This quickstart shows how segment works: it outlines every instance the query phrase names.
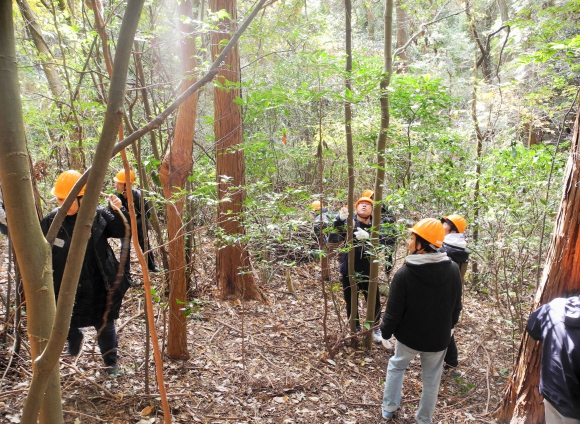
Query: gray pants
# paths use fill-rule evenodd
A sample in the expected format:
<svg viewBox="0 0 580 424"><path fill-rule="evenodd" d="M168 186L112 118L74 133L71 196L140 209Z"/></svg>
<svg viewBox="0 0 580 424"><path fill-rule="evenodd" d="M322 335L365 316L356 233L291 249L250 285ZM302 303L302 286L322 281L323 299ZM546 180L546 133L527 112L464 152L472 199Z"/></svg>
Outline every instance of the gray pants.
<svg viewBox="0 0 580 424"><path fill-rule="evenodd" d="M443 361L446 350L438 352L422 352L414 350L397 341L395 347L395 354L389 361L387 369L385 387L384 391L382 409L389 412L395 412L400 404L404 374L410 362L419 354L421 359L422 377L423 386L419 406L415 418L419 424L425 424L430 423L434 413L441 379Z"/></svg>
<svg viewBox="0 0 580 424"><path fill-rule="evenodd" d="M580 420L572 418L568 418L563 416L545 399L544 400L545 414L546 424L580 424Z"/></svg>

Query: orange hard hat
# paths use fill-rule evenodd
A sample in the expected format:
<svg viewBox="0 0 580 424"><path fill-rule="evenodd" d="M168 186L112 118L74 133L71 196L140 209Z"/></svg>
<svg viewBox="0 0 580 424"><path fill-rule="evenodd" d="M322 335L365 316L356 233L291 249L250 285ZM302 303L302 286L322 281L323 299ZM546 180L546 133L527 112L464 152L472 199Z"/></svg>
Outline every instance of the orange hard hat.
<svg viewBox="0 0 580 424"><path fill-rule="evenodd" d="M54 186L51 191L51 194L60 199L65 199L68 195L76 183L81 177L81 173L75 170L69 170L61 173L57 179ZM85 186L83 186L77 196L83 196L85 191Z"/></svg>
<svg viewBox="0 0 580 424"><path fill-rule="evenodd" d="M355 209L358 207L359 203L363 202L367 202L374 206L374 201L369 197L367 197L363 196L356 201L355 205Z"/></svg>
<svg viewBox="0 0 580 424"><path fill-rule="evenodd" d="M374 200L374 191L372 190L367 189L363 191L361 197L367 197Z"/></svg>
<svg viewBox="0 0 580 424"><path fill-rule="evenodd" d="M463 233L465 230L467 226L467 222L463 216L456 214L452 214L454 215L444 216L443 220L448 220L454 224L457 229L459 233Z"/></svg>
<svg viewBox="0 0 580 424"><path fill-rule="evenodd" d="M117 183L126 183L125 172L124 170L120 170L116 175L113 180ZM134 171L131 170L130 173L130 177L131 183L134 183L135 179L135 175Z"/></svg>
<svg viewBox="0 0 580 424"><path fill-rule="evenodd" d="M322 205L320 201L318 200L314 200L311 205L314 211L317 211L321 209Z"/></svg>
<svg viewBox="0 0 580 424"><path fill-rule="evenodd" d="M426 218L416 223L410 231L416 234L431 244L437 247L442 247L444 237L445 233L442 223L438 220L433 218Z"/></svg>

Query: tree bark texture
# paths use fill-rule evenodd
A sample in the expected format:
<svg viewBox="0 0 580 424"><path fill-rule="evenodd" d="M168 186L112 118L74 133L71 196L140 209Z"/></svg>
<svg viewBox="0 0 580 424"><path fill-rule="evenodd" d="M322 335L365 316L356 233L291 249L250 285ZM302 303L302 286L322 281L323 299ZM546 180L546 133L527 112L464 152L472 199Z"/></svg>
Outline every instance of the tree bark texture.
<svg viewBox="0 0 580 424"><path fill-rule="evenodd" d="M185 359L189 358L187 347L186 317L182 302L186 301L186 277L185 245L182 216L184 207L184 197L177 196L185 186L185 182L193 167L193 145L198 97L197 92L180 105L178 111L174 138L170 145L168 154L163 159L160 174L165 198L169 201L167 205L167 227L169 242L169 276L170 286L169 301L170 311L167 353L172 359ZM194 30L193 26L181 21L179 25L181 38L180 42L183 80L182 85L182 93L195 83L192 73L196 66L196 48ZM179 5L179 15L193 19L191 0L184 0Z"/></svg>
<svg viewBox="0 0 580 424"><path fill-rule="evenodd" d="M216 150L216 169L218 188L218 224L223 234L232 241L222 240L218 246L216 272L218 286L221 298L240 298L258 300L264 299L256 284L253 275L250 271L250 260L243 237L246 232L240 220L245 198L245 172L244 153L240 146L243 140L241 109L234 101L240 97L240 61L237 43L227 56L216 77L218 84L214 89L214 127ZM212 32L211 43L212 58L217 57L222 50L220 42L230 39L235 30L237 16L235 0L210 0L210 9L215 12L224 9L231 16L218 22L218 30Z"/></svg>
<svg viewBox="0 0 580 424"><path fill-rule="evenodd" d="M27 302L27 327L33 360L38 357L43 350L50 335L55 312L55 299L52 275L50 247L43 236L37 213L30 169L30 160L26 144L18 77L13 23L12 4L11 0L0 0L0 99L0 179L2 186L7 217L10 227L19 230L10 232L15 254L18 261L28 265L20 269ZM32 400L40 411L40 422L44 424L63 423L59 374L59 368L53 367L47 378L47 393L45 397L40 393Z"/></svg>
<svg viewBox="0 0 580 424"><path fill-rule="evenodd" d="M38 24L36 17L27 1L28 0L17 0L17 3L24 21L28 29L31 38L39 54L42 67L48 82L52 94L56 99L62 94L65 88L59 76L54 64L49 63L52 59L52 54L42 34L42 30Z"/></svg>
<svg viewBox="0 0 580 424"><path fill-rule="evenodd" d="M113 70L102 132L95 152L92 170L89 176L82 204L79 210L63 277L52 331L46 347L39 358L35 358L33 376L24 408L21 422L26 423L37 422L38 408L34 398L41 397L46 391L47 378L55 367L67 337L78 282L96 209L121 120L126 88L127 72L131 55L131 48L143 6L144 0L128 0L118 39Z"/></svg>
<svg viewBox="0 0 580 424"><path fill-rule="evenodd" d="M580 110L576 118L572 143L566 168L563 195L547 255L544 270L534 303L533 310L557 297L565 297L568 293L580 291L580 210L578 206L580 202L580 151L579 147L580 129ZM533 340L526 331L523 336L515 367L503 398L495 414L500 423L519 423L528 424L544 422L544 410L541 396L538 391L540 374L541 343Z"/></svg>
<svg viewBox="0 0 580 424"><path fill-rule="evenodd" d="M404 5L402 0L398 0L395 2L396 10L396 49L399 49L406 45L409 39L409 33L408 29L409 19L406 6ZM408 66L408 58L406 53L406 49L402 49L398 55L400 61L398 64L398 71L403 73L407 72ZM392 34L388 37L392 39Z"/></svg>

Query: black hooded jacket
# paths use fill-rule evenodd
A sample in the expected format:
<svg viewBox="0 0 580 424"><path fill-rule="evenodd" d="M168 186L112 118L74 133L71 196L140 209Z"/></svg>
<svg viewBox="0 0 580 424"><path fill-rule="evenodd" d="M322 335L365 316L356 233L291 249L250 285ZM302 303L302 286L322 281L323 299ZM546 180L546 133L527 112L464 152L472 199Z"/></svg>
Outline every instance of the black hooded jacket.
<svg viewBox="0 0 580 424"><path fill-rule="evenodd" d="M580 295L566 299L562 298L557 298L539 308L530 315L526 329L532 338L542 342L541 374L539 391L560 414L568 418L580 419Z"/></svg>
<svg viewBox="0 0 580 424"><path fill-rule="evenodd" d="M119 284L115 287L116 276L119 264L106 238L122 238L125 234L125 227L124 222L120 215L110 209L98 208L93 222L77 288L70 327L81 327L98 325L107 308L107 296L110 290L114 290L112 297L112 303L107 317L108 321L118 318L123 297L130 284L124 275ZM52 251L53 279L57 300L76 222L77 214L70 216L66 216L57 235ZM41 222L42 231L46 235L58 210L55 209L44 217ZM122 211L128 216L124 207Z"/></svg>
<svg viewBox="0 0 580 424"><path fill-rule="evenodd" d="M462 307L461 300L462 285L458 266L446 257L442 261L420 264L413 264L408 262L399 269L394 276L392 281L386 308L380 328L383 339L389 339L393 334L398 341L412 349L423 352L437 352L445 350L449 344L452 329L458 321Z"/></svg>

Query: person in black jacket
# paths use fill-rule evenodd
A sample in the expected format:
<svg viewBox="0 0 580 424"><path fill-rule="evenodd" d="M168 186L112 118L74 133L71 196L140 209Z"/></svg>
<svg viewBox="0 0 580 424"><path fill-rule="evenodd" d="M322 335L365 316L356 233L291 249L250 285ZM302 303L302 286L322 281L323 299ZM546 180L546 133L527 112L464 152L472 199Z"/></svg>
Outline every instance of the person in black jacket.
<svg viewBox="0 0 580 424"><path fill-rule="evenodd" d="M355 247L355 267L354 272L358 291L362 291L366 300L368 298L369 280L371 261L370 251L368 242L372 225L372 212L374 201L367 197L361 197L355 204L356 215L354 218L354 227L353 232ZM355 308L357 323L359 323L358 305L351 305L351 290L348 266L348 253L343 253L340 268L341 279L348 318L350 319L353 307ZM334 228L340 233L346 231L346 221L348 217L348 209L345 205L340 211L333 224ZM378 324L380 320L381 307L380 302L380 295L377 286L375 308L375 323ZM378 327L373 333L373 341L380 344L382 340Z"/></svg>
<svg viewBox="0 0 580 424"><path fill-rule="evenodd" d="M443 244L439 251L447 254L450 259L456 263L459 267L462 284L464 284L464 278L470 253L466 248L467 243L464 234L467 224L465 219L462 215L452 214L441 219L445 233ZM444 369L448 372L451 377L457 377L463 374L456 370L458 363L458 351L454 335L452 335L444 360Z"/></svg>
<svg viewBox="0 0 580 424"><path fill-rule="evenodd" d="M118 262L106 238L122 238L125 234L125 223L118 210L111 207L121 208L121 200L112 194L109 198L110 205L108 209L97 208L77 287L70 326L67 338L69 354L76 356L80 353L83 336L82 327L94 326L97 332L97 340L107 373L112 376L120 375L120 370L117 364L117 351L118 343L114 320L118 318L123 297L130 285L125 275L117 282ZM83 187L77 198L68 211L56 237L52 250L53 280L57 301L78 213L85 188ZM81 176L78 171L70 170L62 173L57 179L52 192L60 207L71 190ZM46 235L59 208L57 208L45 216L41 222L41 230ZM128 219L128 212L122 208L122 212Z"/></svg>
<svg viewBox="0 0 580 424"><path fill-rule="evenodd" d="M385 419L392 419L400 403L404 374L411 360L419 353L421 359L422 377L423 386L421 398L415 418L419 424L430 423L434 412L441 378L443 359L454 327L458 320L461 309L461 284L458 266L448 258L446 254L436 251L442 246L444 231L442 224L437 219L427 218L416 223L412 229L408 255L405 264L394 274L386 307L380 328L383 339L388 340L393 334L396 338L395 353L389 360L383 397L382 414Z"/></svg>
<svg viewBox="0 0 580 424"><path fill-rule="evenodd" d="M557 298L535 310L530 316L526 328L530 336L534 339L542 342L541 370L539 390L544 399L546 424L560 423L565 424L580 424L580 295L568 298Z"/></svg>
<svg viewBox="0 0 580 424"><path fill-rule="evenodd" d="M142 194L140 190L132 189L134 207L136 216L138 240L140 248L144 252L150 249L150 244L145 250L145 240L148 240L148 232L150 228L149 220L150 216L151 205L146 199L144 202L144 215L141 210L141 200ZM120 170L114 178L115 188L118 193L124 208L128 209L128 201L126 193L126 187L125 170ZM121 245L121 256L126 248L128 248L127 259L124 265L124 271L126 275L130 276L130 252L131 246L129 242L127 246L123 238ZM148 270L151 272L160 272L157 266L152 252L147 252ZM131 169L130 176L131 185L135 180L135 174ZM143 230L143 215L145 218L145 230Z"/></svg>

